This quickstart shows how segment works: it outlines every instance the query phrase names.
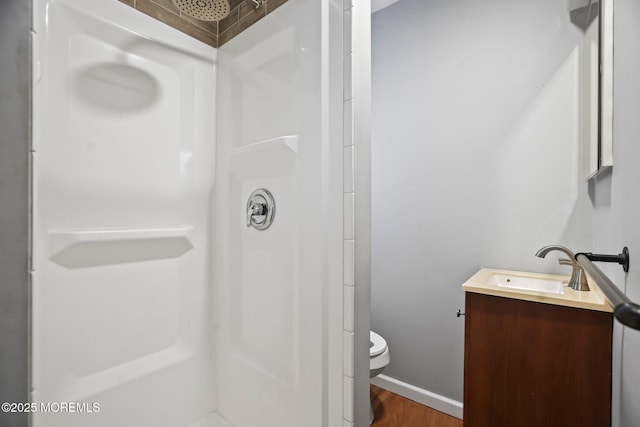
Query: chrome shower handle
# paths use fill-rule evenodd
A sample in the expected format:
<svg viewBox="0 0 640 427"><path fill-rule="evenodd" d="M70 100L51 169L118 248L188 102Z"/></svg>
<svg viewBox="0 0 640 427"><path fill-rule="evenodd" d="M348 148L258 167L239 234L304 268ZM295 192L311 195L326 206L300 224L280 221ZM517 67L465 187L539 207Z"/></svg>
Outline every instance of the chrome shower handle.
<svg viewBox="0 0 640 427"><path fill-rule="evenodd" d="M254 200L250 200L250 204L247 207L247 216L246 227L252 227L252 221L254 216L263 215L266 213L267 207L266 203L257 202Z"/></svg>
<svg viewBox="0 0 640 427"><path fill-rule="evenodd" d="M257 230L265 230L271 226L275 216L275 201L272 194L266 189L262 188L256 190L250 195L246 205L246 226L255 228Z"/></svg>

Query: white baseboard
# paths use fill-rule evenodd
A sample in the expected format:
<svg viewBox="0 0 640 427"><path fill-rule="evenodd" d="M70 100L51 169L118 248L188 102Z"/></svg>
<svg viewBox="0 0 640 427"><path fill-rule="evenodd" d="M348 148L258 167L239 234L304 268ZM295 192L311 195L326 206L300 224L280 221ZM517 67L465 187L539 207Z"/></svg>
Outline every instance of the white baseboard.
<svg viewBox="0 0 640 427"><path fill-rule="evenodd" d="M415 386L385 375L379 375L371 380L371 383L382 388L429 407L459 419L463 419L463 406L462 402L457 401Z"/></svg>

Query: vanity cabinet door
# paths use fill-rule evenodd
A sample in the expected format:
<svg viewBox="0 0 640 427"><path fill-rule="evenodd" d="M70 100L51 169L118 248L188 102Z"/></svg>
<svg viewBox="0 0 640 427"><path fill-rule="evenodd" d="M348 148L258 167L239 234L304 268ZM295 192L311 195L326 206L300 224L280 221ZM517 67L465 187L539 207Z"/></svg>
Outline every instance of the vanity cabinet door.
<svg viewBox="0 0 640 427"><path fill-rule="evenodd" d="M612 314L608 313L471 293L467 292L465 313L464 427L607 427L611 425L611 366Z"/></svg>

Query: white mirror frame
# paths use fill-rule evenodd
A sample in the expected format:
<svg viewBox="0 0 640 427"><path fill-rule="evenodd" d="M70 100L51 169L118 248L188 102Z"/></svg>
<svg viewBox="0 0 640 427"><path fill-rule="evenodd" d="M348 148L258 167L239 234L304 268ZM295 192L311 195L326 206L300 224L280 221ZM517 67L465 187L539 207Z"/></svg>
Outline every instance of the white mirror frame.
<svg viewBox="0 0 640 427"><path fill-rule="evenodd" d="M586 24L584 41L581 47L581 93L580 97L581 113L581 138L583 150L584 179L589 180L598 176L612 168L613 164L613 0L599 0L597 4L598 10L598 22L591 25ZM590 0L588 7L594 6L597 0Z"/></svg>
<svg viewBox="0 0 640 427"><path fill-rule="evenodd" d="M600 174L613 166L613 40L614 36L613 25L613 0L600 0L600 56L600 80L599 84L600 92L599 127L598 150L598 169L595 175Z"/></svg>

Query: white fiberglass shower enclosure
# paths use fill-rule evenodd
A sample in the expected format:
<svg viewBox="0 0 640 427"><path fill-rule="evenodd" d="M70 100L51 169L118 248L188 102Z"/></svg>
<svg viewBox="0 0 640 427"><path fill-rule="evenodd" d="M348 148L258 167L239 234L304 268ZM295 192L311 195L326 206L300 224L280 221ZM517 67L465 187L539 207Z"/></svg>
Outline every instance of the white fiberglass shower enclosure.
<svg viewBox="0 0 640 427"><path fill-rule="evenodd" d="M32 338L31 401L51 405L30 415L33 427L77 426L302 427L343 426L343 185L342 2L291 0L218 50L211 48L115 0L34 0L32 195ZM266 231L247 226L247 198L259 187L271 191L277 210L272 224Z"/></svg>

